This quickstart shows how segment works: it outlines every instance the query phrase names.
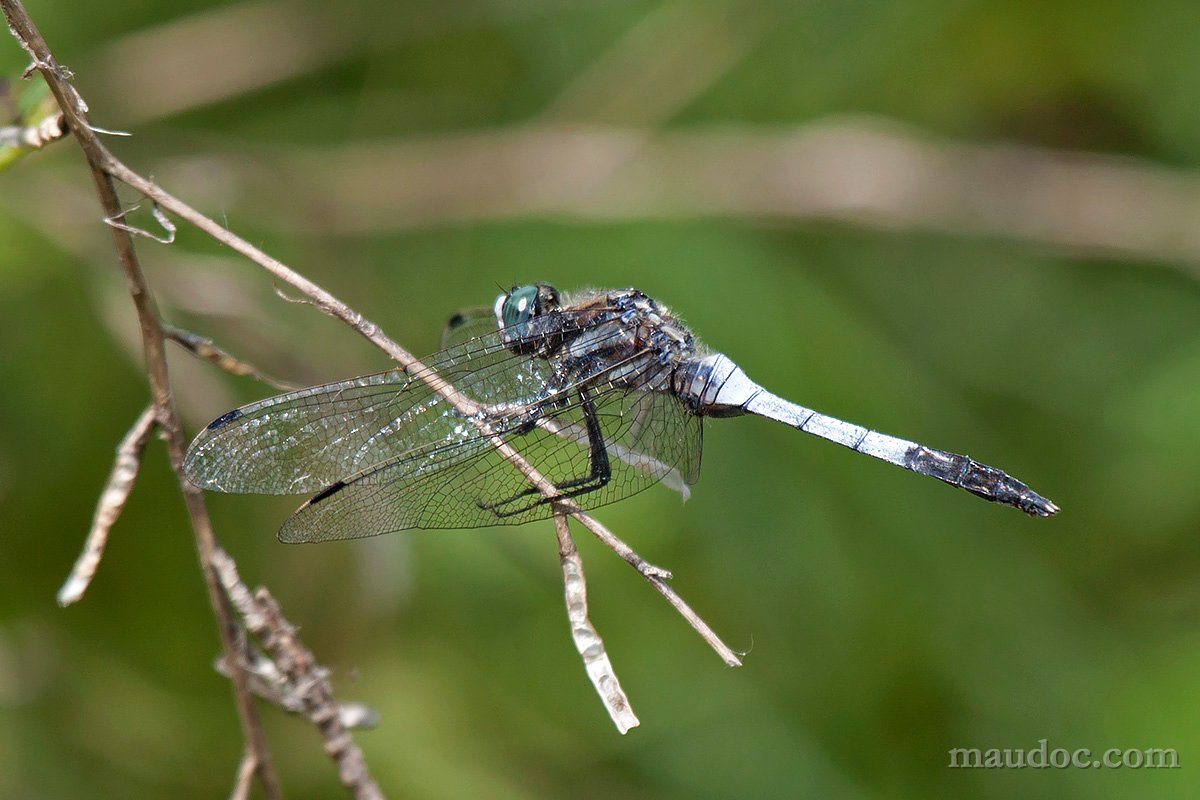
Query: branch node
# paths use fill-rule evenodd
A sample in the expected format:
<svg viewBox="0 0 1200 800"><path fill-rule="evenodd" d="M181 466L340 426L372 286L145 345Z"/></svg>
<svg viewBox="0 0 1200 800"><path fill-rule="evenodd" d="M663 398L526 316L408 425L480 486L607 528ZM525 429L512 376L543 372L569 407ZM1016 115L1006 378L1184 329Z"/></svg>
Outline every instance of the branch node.
<svg viewBox="0 0 1200 800"><path fill-rule="evenodd" d="M37 123L32 125L13 125L0 128L0 147L7 147L25 149L40 149L51 143L64 137L68 131L62 112L56 112Z"/></svg>
<svg viewBox="0 0 1200 800"><path fill-rule="evenodd" d="M276 287L276 292L284 301L308 304L343 321L421 379L470 417L477 405L380 331L378 327L325 290L124 165L107 151L83 118L84 104L53 62L52 56L18 0L0 0L15 35L43 72L91 166L110 225L128 235L115 237L119 256L127 276L135 288L134 299L143 327L143 337L155 395L165 427L171 431L172 462L181 460L183 446L161 349L162 330L134 253L130 234L164 240L127 225L111 180L122 181L155 203L155 218L173 235L174 228L158 210L158 204L259 265L310 299L294 300ZM216 545L198 494L188 495L195 503L193 520L214 607L221 623L222 644L228 658L237 658L225 605L251 602L242 617L284 675L294 672L312 681L295 680L306 703L334 703L327 682L316 667L310 652L300 644L272 598L262 590L253 598L239 580L222 592L213 573L221 573L223 559L236 580L236 571L228 557ZM574 503L561 502L556 510L574 517L643 575L731 667L742 662L665 582L671 574L642 560L632 549ZM235 668L235 684L244 732L257 748L260 774L266 785L270 762L252 705L244 701L244 671ZM503 439L492 433L488 440L548 498L557 495L556 488ZM609 664L592 680L611 714L633 718ZM569 614L586 617L581 570L564 542L564 579L569 583ZM573 617L572 632L589 667L603 663L592 656L603 656L603 646L590 624L576 625ZM365 782L357 785L373 787L357 748L339 756L339 774L364 777ZM345 729L335 715L321 726L322 734L337 740L337 732ZM278 788L265 786L268 795L275 796ZM360 796L379 796L377 788Z"/></svg>
<svg viewBox="0 0 1200 800"><path fill-rule="evenodd" d="M21 80L28 80L36 71L44 69L48 70L52 69L51 65L41 61L35 57L31 61L29 65L21 72Z"/></svg>
<svg viewBox="0 0 1200 800"><path fill-rule="evenodd" d="M201 493L187 483L181 471L186 445L174 403L158 315L134 247L131 230L127 227L113 236L117 257L127 282L139 324L154 409L146 415L148 432L150 418L158 419L167 437L171 463L177 477L195 537L210 604L216 617L223 650L231 658L235 652L234 625L227 602L217 582L212 560L216 542ZM39 30L19 0L0 0L9 30L39 69L88 163L100 203L114 228L125 214L113 183L115 161L86 122L87 105L70 82L71 72L59 66ZM266 800L278 800L281 796L258 715L243 674L237 670L232 681L240 725L248 747L253 750L257 773ZM155 218L171 233L174 227L156 209Z"/></svg>

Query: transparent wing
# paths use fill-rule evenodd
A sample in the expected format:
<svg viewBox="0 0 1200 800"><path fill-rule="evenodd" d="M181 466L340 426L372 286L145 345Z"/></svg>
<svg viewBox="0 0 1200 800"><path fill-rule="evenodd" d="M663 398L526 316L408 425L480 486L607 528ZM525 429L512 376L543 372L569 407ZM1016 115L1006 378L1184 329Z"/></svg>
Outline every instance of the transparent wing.
<svg viewBox="0 0 1200 800"><path fill-rule="evenodd" d="M537 425L505 436L521 455L557 486L593 487L573 498L585 509L599 507L638 492L664 479L680 488L697 480L700 465L702 436L701 419L687 411L673 395L663 390L663 368L649 352L636 356L616 383L594 378L581 384L592 404L608 461L607 482L585 481L595 468L584 403L577 394L538 409ZM314 497L286 521L278 536L284 542L314 542L362 537L413 528L460 528L523 523L551 516L552 510L531 487L525 476L484 439L474 438L452 452L435 443L347 478Z"/></svg>
<svg viewBox="0 0 1200 800"><path fill-rule="evenodd" d="M430 443L459 445L469 454L473 430L466 419L421 379L398 369L291 392L247 405L217 418L193 440L185 457L184 470L191 483L208 490L240 493L295 494L314 492L379 463L399 458ZM555 369L553 361L514 354L503 345L502 332L493 327L486 335L472 336L425 359L423 363L473 401L491 406L502 405L518 408L542 394Z"/></svg>
<svg viewBox="0 0 1200 800"><path fill-rule="evenodd" d="M463 345L474 339L486 337L497 331L497 319L493 308L489 306L478 306L459 310L450 318L442 332L440 347L444 349Z"/></svg>

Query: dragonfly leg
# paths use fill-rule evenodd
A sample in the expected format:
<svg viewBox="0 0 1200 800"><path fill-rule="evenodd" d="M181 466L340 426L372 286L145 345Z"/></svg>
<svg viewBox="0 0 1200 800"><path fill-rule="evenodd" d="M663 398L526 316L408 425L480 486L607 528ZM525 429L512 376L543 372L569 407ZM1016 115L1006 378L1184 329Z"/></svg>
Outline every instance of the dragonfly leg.
<svg viewBox="0 0 1200 800"><path fill-rule="evenodd" d="M553 497L542 496L514 509L502 508L530 496L540 494L536 488L528 488L506 499L490 503L478 502L479 508L492 511L497 517L511 517L525 512L554 500L576 497L596 490L606 485L611 478L611 466L595 406L584 387L579 389L579 397L584 416L588 436L590 469L588 474L555 484L558 494Z"/></svg>

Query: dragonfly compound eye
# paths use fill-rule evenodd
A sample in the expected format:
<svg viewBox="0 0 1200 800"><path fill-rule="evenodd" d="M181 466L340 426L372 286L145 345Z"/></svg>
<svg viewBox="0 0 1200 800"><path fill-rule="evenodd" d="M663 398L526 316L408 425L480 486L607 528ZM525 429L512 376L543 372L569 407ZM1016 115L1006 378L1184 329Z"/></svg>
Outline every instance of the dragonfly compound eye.
<svg viewBox="0 0 1200 800"><path fill-rule="evenodd" d="M508 295L504 297L497 314L500 324L504 327L508 327L528 321L538 311L539 289L538 285L527 285L514 288Z"/></svg>

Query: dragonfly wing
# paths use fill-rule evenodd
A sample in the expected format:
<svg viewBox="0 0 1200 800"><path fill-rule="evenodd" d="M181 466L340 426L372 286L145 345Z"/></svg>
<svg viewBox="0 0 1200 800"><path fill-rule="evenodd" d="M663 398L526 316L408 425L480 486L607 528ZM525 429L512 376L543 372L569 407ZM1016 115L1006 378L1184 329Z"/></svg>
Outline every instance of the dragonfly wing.
<svg viewBox="0 0 1200 800"><path fill-rule="evenodd" d="M421 457L397 460L338 483L313 497L285 521L277 537L285 543L317 542L360 538L414 528L465 528L499 524L518 520L497 520L494 514L481 508L476 500L485 490L483 485L498 476L500 467L512 468L485 439L476 439L469 453L460 452L440 465L424 463Z"/></svg>
<svg viewBox="0 0 1200 800"><path fill-rule="evenodd" d="M477 438L439 457L436 453L423 452L380 465L332 485L309 500L286 521L277 536L284 543L316 542L360 538L417 527L471 527L490 523L471 521L479 509L463 502L460 492L489 470L485 456L495 450L484 438ZM439 525L430 525L425 521L434 516L447 520Z"/></svg>
<svg viewBox="0 0 1200 800"><path fill-rule="evenodd" d="M661 481L686 499L691 495L688 486L698 480L702 442L702 426L700 418L684 411L675 397L664 392L647 392L628 393L622 397L607 398L603 416L623 421L619 424L601 422L607 429L606 447L610 460L622 462L621 470L627 468L655 481ZM586 447L588 443L588 433L585 425L558 416L538 421L539 427Z"/></svg>
<svg viewBox="0 0 1200 800"><path fill-rule="evenodd" d="M570 496L572 487L592 486L572 498L584 509L596 508L633 495L663 480L682 493L698 478L702 440L702 419L692 414L669 390L669 373L653 351L643 351L565 388L560 401L539 410L535 428L504 437L533 467ZM550 504L539 503L525 511L520 510L540 499L521 472L497 453L489 453L486 458L496 465L466 493L492 515L476 524L517 524L551 516ZM584 480L596 472L584 396L594 410L607 462L607 481ZM527 492L524 502L510 499Z"/></svg>
<svg viewBox="0 0 1200 800"><path fill-rule="evenodd" d="M664 481L671 488L687 497L687 486L698 481L701 463L703 433L702 418L688 411L674 394L654 390L633 396L624 414L630 417L628 424L623 426L623 437L611 444L616 456L634 468Z"/></svg>
<svg viewBox="0 0 1200 800"><path fill-rule="evenodd" d="M189 481L202 488L216 491L273 494L307 493L329 485L341 477L356 470L355 464L365 458L372 445L391 430L391 422L421 407L421 400L428 400L431 394L424 385L414 385L407 372L398 369L280 395L247 405L219 417L196 437L185 456L184 469Z"/></svg>
<svg viewBox="0 0 1200 800"><path fill-rule="evenodd" d="M241 493L294 494L314 492L373 465L396 458L429 442L461 437L466 419L421 379L399 368L389 371L287 393L244 406L217 418L194 439L185 457L185 474L192 483L207 490ZM432 355L424 363L468 398L479 403L520 403L537 391L550 367L510 353L495 332Z"/></svg>
<svg viewBox="0 0 1200 800"><path fill-rule="evenodd" d="M299 494L317 491L377 464L392 462L430 442L461 440L468 420L417 376L398 369L296 391L259 401L222 415L197 436L186 454L184 468L189 481L204 489L236 493ZM475 315L452 337L455 343L421 362L470 400L483 405L522 405L539 394L553 375L553 362L511 352L493 321L485 333L482 315ZM566 311L558 318L565 327L574 324Z"/></svg>
<svg viewBox="0 0 1200 800"><path fill-rule="evenodd" d="M485 438L477 435L452 448L429 446L364 471L330 487L300 508L285 524L278 535L284 542L313 542L362 537L413 528L463 528L524 523L549 517L553 508L532 491L528 479ZM608 481L574 498L583 508L595 508L636 493L664 479L676 489L696 480L701 450L701 420L687 411L674 395L646 388L661 376L661 365L647 352L614 382L593 379L582 384L594 408L609 461ZM562 398L532 403L527 410L536 423L503 436L536 469L558 486L590 476L594 468L583 400L568 391Z"/></svg>

